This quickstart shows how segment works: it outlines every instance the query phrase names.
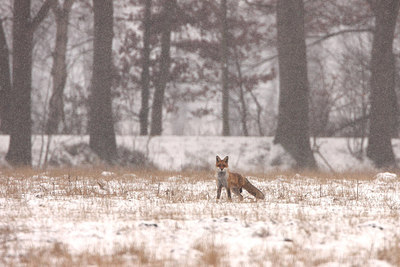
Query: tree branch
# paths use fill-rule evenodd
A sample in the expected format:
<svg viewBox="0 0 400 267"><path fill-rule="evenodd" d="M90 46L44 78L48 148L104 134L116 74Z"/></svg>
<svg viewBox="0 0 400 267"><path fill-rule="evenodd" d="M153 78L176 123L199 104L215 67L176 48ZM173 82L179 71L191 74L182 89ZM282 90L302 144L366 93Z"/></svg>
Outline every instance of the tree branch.
<svg viewBox="0 0 400 267"><path fill-rule="evenodd" d="M73 4L75 0L65 0L64 2L63 9L65 10L69 10L71 9Z"/></svg>
<svg viewBox="0 0 400 267"><path fill-rule="evenodd" d="M246 4L250 6L254 6L262 8L268 9L270 10L275 8L275 5L271 4L266 4L258 2L251 2L248 0L244 0Z"/></svg>
<svg viewBox="0 0 400 267"><path fill-rule="evenodd" d="M374 29L370 28L364 28L362 29L352 29L340 30L335 32L329 33L323 36L319 37L319 39L307 44L307 47L311 47L320 43L330 38L344 34L348 33L352 33L356 32L357 33L368 32L372 33ZM276 54L264 59L259 62L252 65L249 67L252 68L258 67L261 65L278 57L278 54ZM311 36L314 38L315 38L315 36Z"/></svg>
<svg viewBox="0 0 400 267"><path fill-rule="evenodd" d="M50 6L53 12L56 17L57 18L55 19L60 18L64 15L70 13L72 6L73 5L75 0L65 0L63 4L63 6L61 6L57 0L53 1L50 1Z"/></svg>
<svg viewBox="0 0 400 267"><path fill-rule="evenodd" d="M371 0L367 0L365 1L369 4L372 11L375 12L375 8L376 10L378 3L377 5L377 1Z"/></svg>
<svg viewBox="0 0 400 267"><path fill-rule="evenodd" d="M60 5L58 1L51 1L50 6L52 10L56 17L60 17L62 13L61 5ZM65 2L64 3L65 5Z"/></svg>
<svg viewBox="0 0 400 267"><path fill-rule="evenodd" d="M55 0L46 0L34 18L32 19L31 24L31 30L33 33L40 24L46 17L49 11L52 4Z"/></svg>
<svg viewBox="0 0 400 267"><path fill-rule="evenodd" d="M362 116L361 116L355 119L345 123L337 128L330 131L327 135L328 137L333 136L337 133L348 127L353 126L354 126L369 119L369 114L367 114Z"/></svg>
<svg viewBox="0 0 400 267"><path fill-rule="evenodd" d="M348 33L352 33L356 32L357 33L368 32L372 33L374 29L370 28L364 28L360 29L352 29L340 30L336 32L326 34L326 35L319 37L320 38L306 45L308 46L312 46L320 43L332 37Z"/></svg>

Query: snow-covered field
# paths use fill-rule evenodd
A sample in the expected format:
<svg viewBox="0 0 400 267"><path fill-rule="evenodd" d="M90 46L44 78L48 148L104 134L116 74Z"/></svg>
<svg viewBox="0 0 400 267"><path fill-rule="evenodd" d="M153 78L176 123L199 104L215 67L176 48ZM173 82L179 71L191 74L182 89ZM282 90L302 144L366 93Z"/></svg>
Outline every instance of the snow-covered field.
<svg viewBox="0 0 400 267"><path fill-rule="evenodd" d="M159 169L135 170L112 168L65 168L49 170L14 170L0 167L0 265L56 266L87 265L110 266L204 266L211 265L234 266L400 266L400 180L396 174L382 173L372 169L369 161L359 161L347 153L345 139L319 139L321 155L315 157L324 170L334 169L337 173L305 173L299 174L273 169L269 163L279 155L270 138L174 137L145 138L119 137L118 144L143 152ZM264 201L256 201L245 191L243 203L233 196L233 202L228 202L224 190L221 201L216 202L216 186L212 171L216 153L222 156L229 155L231 169L240 171L267 196ZM87 141L87 136L79 139L66 136L54 138L49 154L63 156L65 145ZM34 141L34 163L40 162L41 140L38 136ZM4 157L7 147L0 145L0 154ZM7 144L7 137L0 136L0 144ZM394 140L394 148L398 150L398 140Z"/></svg>
<svg viewBox="0 0 400 267"><path fill-rule="evenodd" d="M197 266L214 265L247 266L398 266L400 262L400 201L399 180L396 175L382 174L375 177L350 176L330 177L326 175L272 174L248 178L267 195L265 200L255 201L247 192L242 203L236 197L229 203L224 193L221 201L215 202L216 188L211 172L190 173L144 172L89 170L55 170L46 172L25 171L15 172L4 171L0 176L0 264L37 266L44 265L102 265Z"/></svg>

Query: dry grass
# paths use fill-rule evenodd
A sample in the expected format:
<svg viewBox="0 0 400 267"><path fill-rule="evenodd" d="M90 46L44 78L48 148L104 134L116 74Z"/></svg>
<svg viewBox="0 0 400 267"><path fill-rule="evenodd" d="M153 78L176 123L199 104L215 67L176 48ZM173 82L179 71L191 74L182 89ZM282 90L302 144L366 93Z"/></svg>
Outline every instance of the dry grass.
<svg viewBox="0 0 400 267"><path fill-rule="evenodd" d="M63 266L67 267L72 266L133 266L164 266L163 261L158 260L147 251L143 245L139 246L133 244L125 247L118 248L110 255L103 255L95 252L85 251L78 254L72 254L67 247L67 246L58 242L52 245L52 246L44 248L31 248L24 254L20 256L20 262L25 266Z"/></svg>
<svg viewBox="0 0 400 267"><path fill-rule="evenodd" d="M371 181L377 173L369 170L364 172L354 171L356 172L339 172L335 173L322 171L317 171L305 170L301 171L289 170L282 171L274 170L266 173L252 173L251 176L255 176L267 180L275 179L278 177L283 177L287 179L301 179L305 177L310 177L316 179L320 181L339 180L345 180L352 181L350 180L367 181Z"/></svg>
<svg viewBox="0 0 400 267"><path fill-rule="evenodd" d="M400 266L400 236L397 236L392 240L386 243L384 247L378 250L377 255L378 259L388 262L394 266Z"/></svg>
<svg viewBox="0 0 400 267"><path fill-rule="evenodd" d="M78 168L54 169L43 171L32 169L18 169L13 172L8 169L0 172L0 197L20 199L27 194L32 193L39 197L52 197L59 198L77 196L88 198L119 198L128 199L140 196L160 199L167 203L182 203L208 201L215 198L216 191L214 181L214 174L210 172L189 172L181 173L177 172L121 169L115 167L101 168ZM265 174L254 175L248 175L250 181L266 193L268 201L274 201L286 203L303 203L311 205L320 205L320 199L330 197L335 201L344 205L350 202L364 200L369 194L363 188L361 183L370 182L376 174L368 172L364 173L350 173L332 174L321 172L286 172L273 172ZM392 199L391 194L386 194L384 203L393 210L397 210L399 206L397 202ZM205 184L209 185L204 190L199 192L198 187ZM105 169L109 174L103 175ZM272 182L279 178L279 182ZM222 197L226 198L224 191ZM253 198L247 197L247 201ZM268 186L263 185L267 182Z"/></svg>
<svg viewBox="0 0 400 267"><path fill-rule="evenodd" d="M157 196L172 202L177 203L184 201L195 201L208 196L195 196L190 199L186 196L185 189L180 188L182 184L193 184L214 179L212 172L189 172L181 173L173 171L169 172L165 171L138 170L120 169L115 167L101 168L89 167L91 168L75 168L53 169L45 171L30 169L18 169L14 171L7 169L0 172L0 197L15 198L20 198L27 193L37 192L39 197L52 196L61 197L65 196L69 197L73 196L94 197L121 197L125 198L129 197L131 192L148 191L150 189L157 188ZM172 177L176 177L176 184L165 190L160 188L161 184L166 182ZM145 187L140 187L139 181L146 181ZM113 183L113 190L110 190L109 183ZM103 171L107 171L110 175L102 175Z"/></svg>
<svg viewBox="0 0 400 267"><path fill-rule="evenodd" d="M215 199L214 172L187 172L183 173L172 171L132 170L113 167L76 168L54 169L44 171L32 169L20 169L13 171L7 169L0 172L0 197L20 199L28 193L33 193L38 197L66 197L79 196L89 198L120 198L127 199L138 196L149 197L155 197L168 203L180 203L195 202ZM287 203L307 203L311 205L319 204L318 200L323 198L330 197L344 205L351 201L359 201L366 197L368 193L363 190L361 183L371 181L375 175L374 173L349 173L333 174L322 172L278 172L274 171L266 174L247 175L248 179L266 193L268 200ZM390 196L385 198L385 204L395 211L399 208L398 203L392 200ZM206 190L198 192L198 184L210 184ZM272 182L278 178L280 182L262 186L266 182ZM106 170L110 175L101 175ZM226 198L224 191L222 197Z"/></svg>
<svg viewBox="0 0 400 267"><path fill-rule="evenodd" d="M202 239L197 241L194 245L193 248L200 252L201 254L200 258L199 259L198 266L221 266L228 265L224 263L224 259L227 255L228 251L225 246L221 245L217 245L214 238L210 239L212 240L206 240Z"/></svg>
<svg viewBox="0 0 400 267"><path fill-rule="evenodd" d="M103 171L113 172L115 175L111 178L121 177L125 174L129 173L145 179L149 179L153 182L160 182L172 176L176 176L187 177L194 181L201 181L213 179L215 176L213 171L186 171L182 172L174 171L166 171L154 169L136 169L122 168L115 166L93 166L89 167L78 167L52 168L45 170L30 168L24 168L14 169L8 168L0 169L0 175L4 177L10 177L27 178L35 176L47 176L56 177L67 176L74 177L79 176L97 179ZM241 174L251 177L257 177L261 180L272 180L278 177L283 177L289 179L300 179L303 177L309 177L320 180L350 180L369 181L373 179L377 172L370 171L360 172L341 172L335 173L319 171L283 171L273 170L266 173L261 173L253 172Z"/></svg>

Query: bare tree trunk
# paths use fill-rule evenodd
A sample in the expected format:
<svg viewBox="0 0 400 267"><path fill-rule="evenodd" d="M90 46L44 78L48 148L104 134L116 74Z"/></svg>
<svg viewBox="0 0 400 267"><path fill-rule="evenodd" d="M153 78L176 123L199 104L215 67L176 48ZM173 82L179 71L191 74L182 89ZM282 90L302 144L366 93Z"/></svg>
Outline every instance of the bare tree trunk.
<svg viewBox="0 0 400 267"><path fill-rule="evenodd" d="M261 117L262 111L262 107L257 98L251 90L250 93L250 94L252 98L256 105L257 109L257 120L256 118L258 128L259 136L264 136L264 132L262 128Z"/></svg>
<svg viewBox="0 0 400 267"><path fill-rule="evenodd" d="M161 135L162 131L162 111L164 99L165 89L170 78L170 55L171 37L172 17L175 12L176 2L175 1L164 1L163 8L163 16L165 20L164 25L162 30L161 41L160 72L156 80L155 89L152 108L152 115L151 128L150 135L154 136L157 135Z"/></svg>
<svg viewBox="0 0 400 267"><path fill-rule="evenodd" d="M11 103L11 125L9 149L5 159L14 166L30 166L32 161L31 142L31 100L32 78L32 60L33 38L33 33L46 16L50 8L51 0L46 0L35 17L31 18L30 12L31 0L14 0L14 6L13 29L13 65Z"/></svg>
<svg viewBox="0 0 400 267"><path fill-rule="evenodd" d="M239 56L235 47L235 63L237 71L239 83L239 97L242 109L241 116L241 121L243 133L244 136L248 136L247 121L247 114L248 112L246 103L244 95L243 81L242 72L239 60Z"/></svg>
<svg viewBox="0 0 400 267"><path fill-rule="evenodd" d="M116 144L116 140L112 115L112 110L111 89L113 78L112 51L113 31L113 0L93 0L94 20L93 69L90 102L90 108L89 131L90 139L89 143L92 150L96 152L100 158L110 163L117 157Z"/></svg>
<svg viewBox="0 0 400 267"><path fill-rule="evenodd" d="M316 168L316 163L313 154L311 150L309 132L309 89L307 73L307 65L306 50L304 32L304 10L303 1L297 0L278 0L277 7L278 54L280 86L278 124L276 133L274 143L282 145L286 151L290 153L296 162L296 168Z"/></svg>
<svg viewBox="0 0 400 267"><path fill-rule="evenodd" d="M10 125L11 127L10 116L11 116L10 112L11 104L10 106L11 98L11 80L10 67L9 52L6 39L5 33L3 27L1 19L0 22L0 131L9 135L10 131Z"/></svg>
<svg viewBox="0 0 400 267"><path fill-rule="evenodd" d="M58 133L59 123L64 120L64 109L63 94L67 77L66 55L67 49L69 16L74 0L65 0L62 7L59 5L58 1L53 3L52 9L55 16L56 26L56 41L53 56L53 64L51 73L53 78L53 92L49 104L49 116L46 129L47 134L53 134Z"/></svg>
<svg viewBox="0 0 400 267"><path fill-rule="evenodd" d="M228 38L228 33L227 10L227 0L221 0L220 8L221 12L221 33L222 37L220 51L221 49L221 70L222 100L222 124L223 122L222 131L222 136L230 136L229 117L229 93L228 60L229 55Z"/></svg>
<svg viewBox="0 0 400 267"><path fill-rule="evenodd" d="M140 135L148 135L148 125L149 103L149 98L150 76L150 50L151 18L151 10L152 0L146 0L145 5L145 15L143 24L144 24L143 42L142 63L141 83L142 87L141 96L141 108L139 116L140 124Z"/></svg>
<svg viewBox="0 0 400 267"><path fill-rule="evenodd" d="M14 7L13 30L13 80L11 116L12 120L9 149L6 158L12 165L31 165L31 82L32 60L32 34L30 22L30 0L14 0Z"/></svg>
<svg viewBox="0 0 400 267"><path fill-rule="evenodd" d="M391 142L391 138L393 131L393 125L397 125L397 111L398 113L397 99L395 91L395 58L393 52L393 46L394 32L399 9L400 0L384 0L380 1L372 0L368 1L375 16L375 25L370 66L371 66L371 88L370 101L371 105L370 114L370 126L367 153L368 157L372 159L377 167L393 166L395 163L395 158Z"/></svg>

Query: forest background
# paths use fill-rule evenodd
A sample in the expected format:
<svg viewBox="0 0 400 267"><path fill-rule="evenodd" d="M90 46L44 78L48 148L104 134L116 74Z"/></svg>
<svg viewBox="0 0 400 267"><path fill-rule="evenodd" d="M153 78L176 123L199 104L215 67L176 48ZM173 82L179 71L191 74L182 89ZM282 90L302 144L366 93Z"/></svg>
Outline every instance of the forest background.
<svg viewBox="0 0 400 267"><path fill-rule="evenodd" d="M105 161L112 161L116 154L115 135L174 135L275 136L274 143L282 145L296 161L296 167L315 167L313 140L319 137L347 137L348 152L356 158L370 157L378 167L396 165L390 138L398 136L398 115L399 67L395 60L399 57L398 1L277 1L271 0L247 1L150 1L124 0L120 1L56 0L17 1L6 0L0 8L1 27L0 36L1 56L1 132L10 135L10 144L6 159L13 165L30 165L32 161L30 140L32 135L89 135L91 148Z"/></svg>

